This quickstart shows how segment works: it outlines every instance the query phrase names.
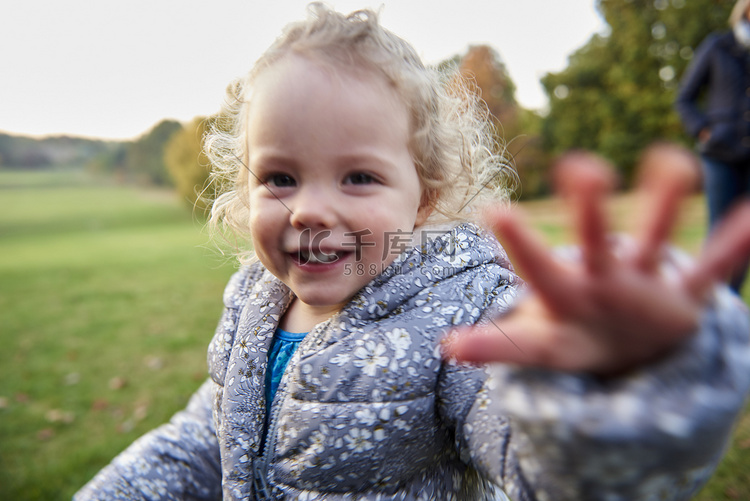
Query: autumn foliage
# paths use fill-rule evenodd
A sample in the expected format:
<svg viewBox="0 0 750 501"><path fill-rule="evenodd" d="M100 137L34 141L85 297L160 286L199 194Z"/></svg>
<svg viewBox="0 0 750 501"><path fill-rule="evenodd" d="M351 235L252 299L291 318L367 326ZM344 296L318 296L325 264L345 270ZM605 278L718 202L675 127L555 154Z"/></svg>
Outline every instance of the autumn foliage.
<svg viewBox="0 0 750 501"><path fill-rule="evenodd" d="M537 196L545 192L546 188L545 177L548 161L547 156L541 149L541 140L538 134L540 118L534 113L519 106L515 98L515 87L498 53L487 45L471 46L458 64L458 72L471 91L481 98L487 109L493 122L498 143L508 157L512 160L521 182L521 191L516 195L525 198Z"/></svg>

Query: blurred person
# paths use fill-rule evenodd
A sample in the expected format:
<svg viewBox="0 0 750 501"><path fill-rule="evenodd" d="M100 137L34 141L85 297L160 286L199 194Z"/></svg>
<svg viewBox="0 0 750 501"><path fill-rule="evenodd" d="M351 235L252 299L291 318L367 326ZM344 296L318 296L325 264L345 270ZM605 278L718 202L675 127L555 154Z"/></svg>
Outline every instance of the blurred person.
<svg viewBox="0 0 750 501"><path fill-rule="evenodd" d="M729 20L732 31L710 34L700 45L682 80L676 101L676 106L688 134L697 139L704 172L704 187L707 198L710 230L715 229L718 223L737 202L750 196L750 0L738 0L731 13ZM746 277L749 263L747 261L731 272L728 280L731 288L739 294Z"/></svg>

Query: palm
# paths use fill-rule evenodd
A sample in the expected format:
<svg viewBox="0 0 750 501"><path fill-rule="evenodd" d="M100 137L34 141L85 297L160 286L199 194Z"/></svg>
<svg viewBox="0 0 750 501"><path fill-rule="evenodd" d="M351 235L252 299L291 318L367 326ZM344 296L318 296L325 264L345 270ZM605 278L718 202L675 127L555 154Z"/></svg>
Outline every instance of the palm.
<svg viewBox="0 0 750 501"><path fill-rule="evenodd" d="M734 214L707 245L702 259L691 268L679 270L665 262L664 249L681 199L695 182L694 160L690 154L673 146L660 146L645 156L643 189L649 204L637 235L632 240L613 242L607 233L603 205L612 182L604 163L591 155L576 154L565 157L558 169L558 190L571 203L580 241L580 260L564 262L555 257L513 213L495 210L488 219L529 285L529 292L511 313L495 321L491 326L474 328L455 337L448 344L448 354L462 360L480 362L497 361L562 370L585 371L606 375L624 371L656 358L692 334L697 324L701 310L714 283L750 252L750 205Z"/></svg>

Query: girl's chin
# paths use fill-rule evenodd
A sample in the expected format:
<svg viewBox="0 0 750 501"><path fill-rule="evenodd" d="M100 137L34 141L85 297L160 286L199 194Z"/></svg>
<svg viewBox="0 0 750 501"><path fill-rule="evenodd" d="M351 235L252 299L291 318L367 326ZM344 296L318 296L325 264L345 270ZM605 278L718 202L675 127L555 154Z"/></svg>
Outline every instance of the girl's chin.
<svg viewBox="0 0 750 501"><path fill-rule="evenodd" d="M328 281L322 280L317 284L291 284L291 288L298 301L303 303L310 308L322 310L326 309L333 310L341 309L347 303L357 294L364 284L347 284L351 287L336 287L336 284L324 283Z"/></svg>
<svg viewBox="0 0 750 501"><path fill-rule="evenodd" d="M295 294L298 301L307 309L319 311L328 311L335 312L341 310L345 304L347 304L353 295L349 297L332 297L328 296L323 298L317 295L312 295L303 293L301 294Z"/></svg>

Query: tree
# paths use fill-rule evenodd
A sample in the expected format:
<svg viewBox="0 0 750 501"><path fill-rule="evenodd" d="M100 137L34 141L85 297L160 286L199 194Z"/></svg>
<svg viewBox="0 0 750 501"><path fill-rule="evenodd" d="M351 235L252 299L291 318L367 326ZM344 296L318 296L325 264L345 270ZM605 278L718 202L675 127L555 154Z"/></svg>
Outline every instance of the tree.
<svg viewBox="0 0 750 501"><path fill-rule="evenodd" d="M165 146L173 135L183 127L179 122L171 120L163 120L131 144L127 149L125 163L126 170L131 179L141 184L164 186L171 185L171 179L164 164L164 154Z"/></svg>
<svg viewBox="0 0 750 501"><path fill-rule="evenodd" d="M541 81L550 99L550 109L542 128L545 148L556 154L571 148L582 147L596 151L611 160L621 171L627 183L633 179L633 169L642 148L657 139L686 140L673 105L679 78L692 56L693 51L709 32L726 28L728 16L735 0L598 0L597 7L611 29L608 35L595 35L589 42L570 57L568 67L560 73L546 75Z"/></svg>
<svg viewBox="0 0 750 501"><path fill-rule="evenodd" d="M97 176L113 176L120 182L124 181L126 176L125 168L125 164L129 143L114 142L108 148L92 157L86 162L85 167L88 172Z"/></svg>
<svg viewBox="0 0 750 501"><path fill-rule="evenodd" d="M520 107L515 98L515 85L508 74L507 70L498 53L487 45L471 46L466 55L462 57L458 63L458 71L469 82L469 88L481 98L490 114L496 131L498 143L504 147L506 155L513 159L514 166L521 182L521 196L530 197L538 195L546 190L544 179L547 167L547 157L541 149L541 142L538 135L539 127L539 117L534 113ZM448 67L448 61L441 66Z"/></svg>
<svg viewBox="0 0 750 501"><path fill-rule="evenodd" d="M459 72L470 81L470 86L482 99L495 120L507 127L515 128L518 118L518 105L515 98L515 86L508 75L507 70L496 51L487 45L471 46L467 53L462 59L459 66Z"/></svg>
<svg viewBox="0 0 750 501"><path fill-rule="evenodd" d="M188 203L201 213L205 213L210 208L210 202L214 194L208 183L211 167L208 159L203 152L203 138L214 118L195 118L192 122L188 123L172 136L165 148L164 155L164 162L180 196Z"/></svg>
<svg viewBox="0 0 750 501"><path fill-rule="evenodd" d="M0 133L0 167L28 169L40 169L54 167L78 167L87 162L93 157L108 149L114 143L68 136L49 136L38 138Z"/></svg>

